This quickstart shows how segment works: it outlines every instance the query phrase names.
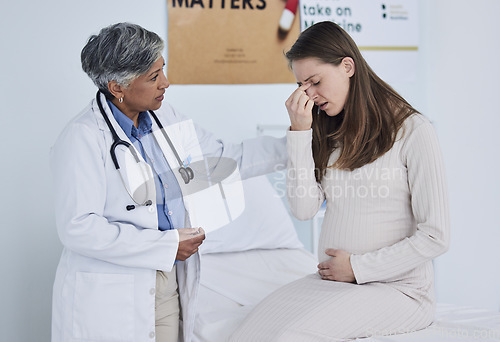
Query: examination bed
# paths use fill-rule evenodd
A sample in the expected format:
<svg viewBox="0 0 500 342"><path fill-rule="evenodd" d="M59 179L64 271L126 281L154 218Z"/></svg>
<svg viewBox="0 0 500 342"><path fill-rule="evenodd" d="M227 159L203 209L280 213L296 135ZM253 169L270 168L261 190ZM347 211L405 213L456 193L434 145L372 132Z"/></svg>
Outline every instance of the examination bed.
<svg viewBox="0 0 500 342"><path fill-rule="evenodd" d="M245 212L230 224L216 231L209 233L201 249L201 283L198 301L198 311L195 327L195 342L222 342L226 340L258 302L280 286L309 274L316 272L317 258L306 250L298 239L293 223L285 206L267 178L263 176L243 181L245 200ZM452 341L500 341L500 313L491 311L441 304L437 304L435 323L426 329L410 333L387 336L374 336L357 340L365 342L378 342L429 341L433 342Z"/></svg>

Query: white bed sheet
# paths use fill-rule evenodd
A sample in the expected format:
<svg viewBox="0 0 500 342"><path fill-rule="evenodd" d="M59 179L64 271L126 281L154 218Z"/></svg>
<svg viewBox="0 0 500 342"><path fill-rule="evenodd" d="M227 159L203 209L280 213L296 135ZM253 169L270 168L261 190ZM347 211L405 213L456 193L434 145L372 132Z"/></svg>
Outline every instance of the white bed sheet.
<svg viewBox="0 0 500 342"><path fill-rule="evenodd" d="M201 256L201 280L200 293L198 299L198 312L195 328L195 341L204 342L224 342L257 303L266 296L283 285L316 271L317 262L313 255L304 249L290 249L252 250L240 252L205 254Z"/></svg>
<svg viewBox="0 0 500 342"><path fill-rule="evenodd" d="M313 255L304 249L276 249L272 250L252 250L243 252L221 253L202 255L202 272L195 331L195 342L222 342L226 340L259 301L282 285L316 271L317 262ZM489 342L500 341L500 312L442 304L437 304L435 323L426 329L411 333L388 336L375 336L356 340L364 342L421 342L476 341Z"/></svg>

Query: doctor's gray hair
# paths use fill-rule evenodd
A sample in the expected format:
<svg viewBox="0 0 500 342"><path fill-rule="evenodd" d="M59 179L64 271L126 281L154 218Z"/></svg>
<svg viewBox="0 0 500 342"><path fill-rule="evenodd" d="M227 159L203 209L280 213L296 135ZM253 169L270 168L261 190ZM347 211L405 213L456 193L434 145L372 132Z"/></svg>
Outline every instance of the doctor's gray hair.
<svg viewBox="0 0 500 342"><path fill-rule="evenodd" d="M108 82L115 81L120 85L127 87L134 79L148 71L157 60L161 57L164 47L164 41L155 33L147 30L138 25L129 23L118 23L102 29L98 35L92 35L83 49L81 53L81 61L83 69L98 88L108 98L112 100L113 96L108 89Z"/></svg>

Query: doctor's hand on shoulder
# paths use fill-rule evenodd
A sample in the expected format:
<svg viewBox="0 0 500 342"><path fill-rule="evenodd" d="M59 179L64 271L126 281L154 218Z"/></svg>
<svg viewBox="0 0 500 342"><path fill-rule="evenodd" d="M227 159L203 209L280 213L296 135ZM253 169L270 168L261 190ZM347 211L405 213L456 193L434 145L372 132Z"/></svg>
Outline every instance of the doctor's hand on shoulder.
<svg viewBox="0 0 500 342"><path fill-rule="evenodd" d="M200 246L205 238L205 231L201 228L182 228L178 229L179 237L179 245L177 253L176 260L183 261L185 260L198 251L199 246Z"/></svg>

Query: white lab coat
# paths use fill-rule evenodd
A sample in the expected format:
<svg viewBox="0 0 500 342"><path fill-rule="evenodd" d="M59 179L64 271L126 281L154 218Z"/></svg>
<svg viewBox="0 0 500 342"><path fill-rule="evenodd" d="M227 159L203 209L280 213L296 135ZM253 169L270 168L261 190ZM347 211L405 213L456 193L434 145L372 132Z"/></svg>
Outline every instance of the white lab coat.
<svg viewBox="0 0 500 342"><path fill-rule="evenodd" d="M179 238L176 230L159 231L155 200L157 196L152 196L153 204L128 211L126 206L134 203L128 194L111 160L110 149L113 139L94 99L85 109L66 126L51 151L51 164L55 188L56 225L60 239L64 247L57 270L53 291L52 342L96 342L111 341L130 342L155 341L155 288L156 270L171 271L177 252ZM232 158L237 161L242 178L259 175L276 170L277 165L284 167L286 163L285 140L266 137L244 141L241 145L225 144L206 131L195 125L199 141L205 155ZM176 265L181 307L181 341L191 341L196 311L196 302L200 273L200 257L198 253ZM165 103L156 113L164 127L186 120ZM116 121L102 95L102 103L108 116L121 139L129 141L125 134ZM176 146L182 146L186 135L181 131L170 137ZM186 223L188 227L190 213L188 213ZM192 211L197 209L186 205Z"/></svg>

